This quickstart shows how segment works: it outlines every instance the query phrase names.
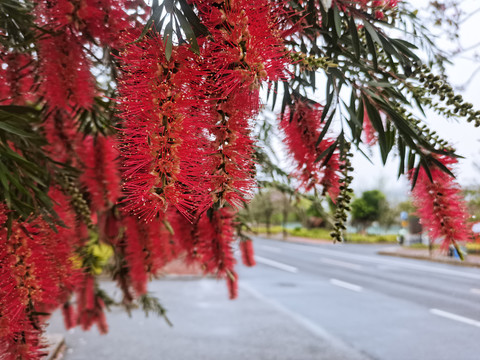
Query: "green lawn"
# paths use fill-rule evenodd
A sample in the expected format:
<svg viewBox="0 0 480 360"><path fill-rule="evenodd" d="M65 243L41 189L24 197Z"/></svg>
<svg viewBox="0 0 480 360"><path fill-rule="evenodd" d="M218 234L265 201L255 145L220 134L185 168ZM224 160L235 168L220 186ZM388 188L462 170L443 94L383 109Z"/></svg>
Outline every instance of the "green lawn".
<svg viewBox="0 0 480 360"><path fill-rule="evenodd" d="M396 235L368 235L356 234L352 233L345 236L347 242L356 243L397 243ZM330 239L330 231L326 229L314 228L316 229L297 228L293 229L287 229L287 233L293 236L303 237L307 238L316 239ZM282 226L273 226L269 229L271 234L277 234L282 233ZM255 228L252 228L253 231L260 234L266 234L266 227L259 227Z"/></svg>

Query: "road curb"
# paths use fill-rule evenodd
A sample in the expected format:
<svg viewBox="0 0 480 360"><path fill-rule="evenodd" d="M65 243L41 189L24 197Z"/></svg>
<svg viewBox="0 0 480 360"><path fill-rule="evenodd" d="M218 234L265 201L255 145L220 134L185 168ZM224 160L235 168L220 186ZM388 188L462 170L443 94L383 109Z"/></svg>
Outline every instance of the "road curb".
<svg viewBox="0 0 480 360"><path fill-rule="evenodd" d="M451 259L433 258L429 256L410 254L397 252L387 251L379 251L378 254L387 256L396 257L415 259L427 261L447 264L464 267L471 267L480 268L480 263L469 262L468 260L463 261Z"/></svg>

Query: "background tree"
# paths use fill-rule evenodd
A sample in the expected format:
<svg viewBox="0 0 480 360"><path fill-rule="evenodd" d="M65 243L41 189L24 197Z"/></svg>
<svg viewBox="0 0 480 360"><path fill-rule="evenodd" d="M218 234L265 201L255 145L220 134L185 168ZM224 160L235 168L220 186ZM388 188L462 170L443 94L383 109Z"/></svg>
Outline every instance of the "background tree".
<svg viewBox="0 0 480 360"><path fill-rule="evenodd" d="M351 213L352 217L352 223L357 224L361 226L361 231L365 232L367 227L371 225L375 221L379 221L383 213L387 210L388 204L385 195L379 190L364 191L361 197L353 200L351 205L352 209Z"/></svg>

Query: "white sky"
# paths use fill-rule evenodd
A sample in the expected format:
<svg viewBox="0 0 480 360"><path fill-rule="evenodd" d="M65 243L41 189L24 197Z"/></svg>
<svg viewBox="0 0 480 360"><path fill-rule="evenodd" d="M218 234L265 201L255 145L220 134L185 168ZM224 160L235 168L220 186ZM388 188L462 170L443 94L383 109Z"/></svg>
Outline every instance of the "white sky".
<svg viewBox="0 0 480 360"><path fill-rule="evenodd" d="M463 186L480 184L480 128L476 128L465 120L456 121L444 119L433 113L427 115L426 122L442 137L456 147L458 153L466 158L460 160L455 172L459 183ZM373 164L358 152L353 159L353 165L355 169L354 178L352 185L356 193L360 193L366 190L379 189L386 193L389 199L394 202L405 200L408 196L410 186L404 177L397 179L398 167L398 160L392 152L385 167L381 162L378 149L373 147L370 158ZM453 65L448 67L449 81L455 86L464 84L480 64L458 57L453 60ZM480 22L480 12L470 18L462 27L460 34L461 44L464 49L480 41L478 34L478 22ZM461 92L465 100L472 103L476 109L480 109L480 73L471 83L466 91ZM282 167L288 168L292 163L280 142L277 138L273 143L273 147ZM463 8L466 14L480 7L480 0L463 0ZM321 101L325 97L324 88L321 84L313 98ZM410 0L416 7L424 7L428 0ZM452 44L445 39L438 42L439 46L451 48ZM479 170L474 166L475 161L479 163ZM272 113L266 115L273 118L276 116ZM422 16L430 16L425 11ZM472 52L464 56L474 54ZM279 99L283 96L279 93ZM332 123L332 128L336 127Z"/></svg>
<svg viewBox="0 0 480 360"><path fill-rule="evenodd" d="M474 164L480 164L480 130L464 120L457 121L444 119L435 114L428 114L427 123L443 138L447 140L456 147L458 153L466 158L460 160L456 170L457 179L462 186L480 184L480 167L476 168ZM398 200L407 196L409 186L405 179L397 180L398 163L394 157L390 158L387 166L383 167L376 148L373 158L375 165L370 164L362 155L355 155L353 163L355 170L355 179L353 185L355 191L362 191L375 188L379 188L389 194L391 198ZM448 67L449 80L454 85L460 85L465 83L480 64L461 58L473 55L473 51L452 60L454 65ZM471 17L462 27L459 34L463 48L467 48L472 45L480 42L478 26L480 19L480 12ZM470 84L466 91L461 92L465 100L472 103L476 109L480 109L480 73ZM463 0L463 9L467 14L480 7L480 0ZM445 40L439 42L439 45L451 48L449 42ZM415 6L421 6L427 2L426 0L415 1Z"/></svg>

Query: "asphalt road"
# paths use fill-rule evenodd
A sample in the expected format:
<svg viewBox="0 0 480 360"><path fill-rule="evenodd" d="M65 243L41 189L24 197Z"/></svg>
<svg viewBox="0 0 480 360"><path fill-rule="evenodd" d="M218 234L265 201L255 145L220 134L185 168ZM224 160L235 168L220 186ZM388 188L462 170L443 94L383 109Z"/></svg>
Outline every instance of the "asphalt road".
<svg viewBox="0 0 480 360"><path fill-rule="evenodd" d="M383 247L374 245L330 244L308 245L256 238L255 243L257 266L253 268L238 266L240 281L239 299L232 301L228 300L225 282L213 279L169 278L151 282L149 290L160 299L167 309L173 328L154 316L147 317L139 310L134 310L130 319L123 310L115 308L107 314L110 331L108 335L100 336L96 330L85 332L76 329L65 333L60 313L53 314L48 332L53 333L64 333L68 347L63 360L131 360L157 359L168 360L367 360L480 360L480 269L466 268L423 261L395 258L377 255L376 251ZM114 297L120 296L113 283L106 281L100 285Z"/></svg>
<svg viewBox="0 0 480 360"><path fill-rule="evenodd" d="M373 245L335 244L308 245L256 238L255 243L257 267L251 269L241 268L239 274L244 290L280 309L293 320L313 333L320 331L325 333L373 359L397 360L422 359L475 360L480 358L480 269L467 268L416 260L394 258L377 255L376 251L381 247Z"/></svg>

